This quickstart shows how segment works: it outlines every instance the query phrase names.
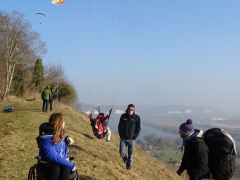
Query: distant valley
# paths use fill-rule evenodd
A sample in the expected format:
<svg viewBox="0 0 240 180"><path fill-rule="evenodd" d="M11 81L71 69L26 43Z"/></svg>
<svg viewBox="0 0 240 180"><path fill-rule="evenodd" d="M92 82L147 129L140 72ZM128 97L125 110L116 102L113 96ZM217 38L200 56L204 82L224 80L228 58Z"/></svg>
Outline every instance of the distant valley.
<svg viewBox="0 0 240 180"><path fill-rule="evenodd" d="M178 130L179 125L184 122L188 119L192 119L194 124L194 128L205 130L215 127L222 128L228 132L233 136L235 140L240 140L240 115L220 109L216 108L212 108L200 106L172 105L147 106L146 106L140 105L136 107L136 113L140 115L142 121L142 125L150 127L164 131L169 132L176 134ZM96 115L99 113L95 110L98 108L91 105L76 103L75 108L82 112L86 114L92 113ZM111 117L111 121L119 121L121 114L125 112L127 106L123 106L115 105L112 111ZM108 115L109 109L112 107L107 105L103 105L100 107L100 111ZM114 127L115 131L117 129Z"/></svg>

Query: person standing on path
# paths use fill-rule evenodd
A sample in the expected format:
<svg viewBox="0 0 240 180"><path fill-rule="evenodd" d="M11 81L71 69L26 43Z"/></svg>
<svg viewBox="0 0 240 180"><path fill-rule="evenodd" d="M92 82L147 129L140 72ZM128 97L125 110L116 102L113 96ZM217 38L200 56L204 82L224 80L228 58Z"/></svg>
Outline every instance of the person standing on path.
<svg viewBox="0 0 240 180"><path fill-rule="evenodd" d="M48 107L49 101L51 98L51 93L49 85L48 87L47 85L43 91L42 90L41 97L43 101L42 108L43 113L44 112L47 112L48 111Z"/></svg>
<svg viewBox="0 0 240 180"><path fill-rule="evenodd" d="M52 105L53 107L53 102L56 98L56 94L54 89L55 88L51 87L51 98L49 100L50 108L50 112L53 110Z"/></svg>

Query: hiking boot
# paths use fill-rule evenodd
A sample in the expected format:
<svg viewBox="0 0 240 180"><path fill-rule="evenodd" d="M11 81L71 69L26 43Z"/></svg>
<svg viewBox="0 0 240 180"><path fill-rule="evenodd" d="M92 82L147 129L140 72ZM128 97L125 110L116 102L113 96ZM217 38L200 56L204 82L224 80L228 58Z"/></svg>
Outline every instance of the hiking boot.
<svg viewBox="0 0 240 180"><path fill-rule="evenodd" d="M130 172L134 169L131 167L126 169L129 171Z"/></svg>

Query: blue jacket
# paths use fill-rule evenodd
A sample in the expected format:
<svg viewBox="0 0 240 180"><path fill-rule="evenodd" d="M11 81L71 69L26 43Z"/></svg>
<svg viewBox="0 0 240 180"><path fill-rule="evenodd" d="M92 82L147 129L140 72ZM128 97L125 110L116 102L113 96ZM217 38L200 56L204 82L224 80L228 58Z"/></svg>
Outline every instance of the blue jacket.
<svg viewBox="0 0 240 180"><path fill-rule="evenodd" d="M41 162L46 163L52 163L69 167L71 170L75 167L74 163L71 162L67 159L69 158L68 153L69 151L67 147L69 144L67 140L68 137L65 137L64 141L60 141L55 145L52 144L53 136L54 135L43 135L38 138L37 139L38 146L39 150L39 155L41 159Z"/></svg>

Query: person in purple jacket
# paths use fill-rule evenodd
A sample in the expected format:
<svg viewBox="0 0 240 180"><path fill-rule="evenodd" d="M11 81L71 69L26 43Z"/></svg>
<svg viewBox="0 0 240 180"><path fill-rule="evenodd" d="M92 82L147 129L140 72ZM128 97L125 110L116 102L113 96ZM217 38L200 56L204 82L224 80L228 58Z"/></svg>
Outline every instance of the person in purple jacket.
<svg viewBox="0 0 240 180"><path fill-rule="evenodd" d="M75 171L77 169L76 168L75 164L69 161L69 154L68 156L69 151L67 147L69 145L73 144L74 142L72 137L70 136L64 137L64 128L65 124L64 117L61 113L55 113L50 116L49 121L49 122L42 123L39 127L39 135L37 138L37 142L39 150L40 164L40 169L47 174L48 180L68 180L70 176L71 171Z"/></svg>

